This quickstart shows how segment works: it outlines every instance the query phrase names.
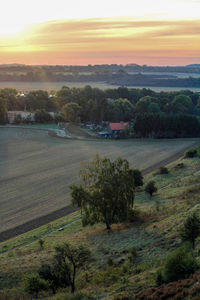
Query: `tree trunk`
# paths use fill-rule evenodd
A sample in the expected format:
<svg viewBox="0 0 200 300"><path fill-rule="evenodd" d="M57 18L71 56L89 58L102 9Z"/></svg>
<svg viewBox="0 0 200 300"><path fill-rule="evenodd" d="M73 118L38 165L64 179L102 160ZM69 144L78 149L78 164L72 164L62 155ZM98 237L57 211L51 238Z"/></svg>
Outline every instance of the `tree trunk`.
<svg viewBox="0 0 200 300"><path fill-rule="evenodd" d="M106 223L106 229L109 230L111 229L110 225L107 221Z"/></svg>
<svg viewBox="0 0 200 300"><path fill-rule="evenodd" d="M192 238L192 245L193 251L195 248L195 240L196 239Z"/></svg>
<svg viewBox="0 0 200 300"><path fill-rule="evenodd" d="M72 279L71 284L71 293L74 293L75 291L75 280L76 272L76 268L74 267Z"/></svg>

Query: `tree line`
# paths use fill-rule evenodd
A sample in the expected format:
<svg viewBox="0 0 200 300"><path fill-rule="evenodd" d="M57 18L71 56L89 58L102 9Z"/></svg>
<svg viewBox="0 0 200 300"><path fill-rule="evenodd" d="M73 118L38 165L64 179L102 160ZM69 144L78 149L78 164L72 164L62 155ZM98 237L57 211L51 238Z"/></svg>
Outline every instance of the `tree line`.
<svg viewBox="0 0 200 300"><path fill-rule="evenodd" d="M49 92L42 90L31 91L24 95L19 93L16 89L6 88L0 90L0 117L1 123L6 122L6 112L10 110L37 112L37 122L43 122L62 121L100 124L102 121L115 122L131 122L132 126L132 130L136 136L147 137L151 136L160 137L199 136L199 131L200 99L199 93L186 90L175 92L156 92L146 88L140 89L129 89L124 87L103 90L89 86L81 88L63 86L60 90ZM48 112L56 112L56 121L49 117Z"/></svg>

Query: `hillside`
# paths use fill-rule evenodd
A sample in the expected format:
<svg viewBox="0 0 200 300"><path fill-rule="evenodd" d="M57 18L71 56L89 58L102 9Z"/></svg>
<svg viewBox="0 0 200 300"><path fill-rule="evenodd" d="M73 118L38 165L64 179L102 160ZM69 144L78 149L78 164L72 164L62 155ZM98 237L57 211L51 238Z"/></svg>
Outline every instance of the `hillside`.
<svg viewBox="0 0 200 300"><path fill-rule="evenodd" d="M49 136L46 131L34 130L18 128L0 128L0 137L1 141L0 152L0 192L1 196L0 203L2 206L0 213L0 232L17 226L29 221L48 214L67 206L70 202L70 194L69 185L77 180L80 167L82 163L92 159L98 153L102 156L107 156L113 159L123 154L123 157L129 160L130 164L135 168L145 169L171 156L184 149L193 145L199 139L187 139L171 140L134 139L126 140L91 140L78 140L60 139Z"/></svg>
<svg viewBox="0 0 200 300"><path fill-rule="evenodd" d="M181 245L179 230L188 214L194 211L200 212L199 196L200 158L182 159L168 165L169 173L164 175L149 175L145 177L145 183L153 178L158 188L157 194L151 199L145 195L142 189L136 193L135 207L138 212L133 223L113 225L110 234L105 230L105 226L101 224L82 228L79 212L77 212L44 226L13 239L7 241L0 244L0 289L0 299L25 299L29 299L23 290L23 276L38 269L42 262L50 260L54 252L54 247L67 241L76 245L81 243L89 247L92 252L92 259L85 270L81 272L77 280L77 288L80 293L92 295L90 299L169 299L187 299L188 293L190 294L190 299L195 299L198 292L198 276L194 276L189 280L181 281L177 284L172 284L165 288L161 286L157 292L155 279L157 271L164 262L168 254ZM57 296L53 297L46 292L40 295L43 300L48 294L51 299L76 299L66 295L66 290L60 290ZM195 253L199 262L200 244L197 242ZM134 246L135 257L131 262L128 257ZM41 237L44 241L44 249L40 250L38 241ZM184 290L184 294L178 295L182 298L176 298L174 294ZM146 294L141 294L144 289ZM151 296L157 294L157 298Z"/></svg>

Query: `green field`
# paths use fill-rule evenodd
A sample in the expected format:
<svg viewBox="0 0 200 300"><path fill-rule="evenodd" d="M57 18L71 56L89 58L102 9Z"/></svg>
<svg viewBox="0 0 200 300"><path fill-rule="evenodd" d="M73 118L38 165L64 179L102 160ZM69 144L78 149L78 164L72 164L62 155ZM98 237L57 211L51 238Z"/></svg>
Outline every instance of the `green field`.
<svg viewBox="0 0 200 300"><path fill-rule="evenodd" d="M0 204L1 208L0 213L0 232L13 227L27 221L49 213L70 203L69 185L73 182L77 181L79 170L82 162L92 159L94 155L98 153L102 156L107 156L111 158L115 158L120 156L128 159L132 167L136 168L144 169L156 163L169 157L179 151L193 144L198 139L160 140L131 140L111 141L99 140L95 141L79 140L70 140L55 138L48 135L47 131L34 130L28 129L0 128Z"/></svg>

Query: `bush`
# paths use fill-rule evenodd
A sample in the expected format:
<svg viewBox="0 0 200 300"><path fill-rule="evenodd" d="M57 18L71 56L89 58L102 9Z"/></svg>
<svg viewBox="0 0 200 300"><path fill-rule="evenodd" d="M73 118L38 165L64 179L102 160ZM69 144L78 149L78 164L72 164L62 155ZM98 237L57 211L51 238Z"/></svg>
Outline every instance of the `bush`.
<svg viewBox="0 0 200 300"><path fill-rule="evenodd" d="M169 172L168 168L163 166L160 166L157 172L157 174L161 174L160 175L164 174L168 174Z"/></svg>
<svg viewBox="0 0 200 300"><path fill-rule="evenodd" d="M181 169L185 167L184 163L179 163L173 167L175 168L173 169L179 170L177 169Z"/></svg>
<svg viewBox="0 0 200 300"><path fill-rule="evenodd" d="M184 157L187 158L192 158L197 156L197 150L195 149L189 149L191 150L187 150L184 154Z"/></svg>
<svg viewBox="0 0 200 300"><path fill-rule="evenodd" d="M132 210L134 209L130 209L128 212L128 216L127 221L132 223L137 221L139 220L141 216L141 212L138 210L136 209Z"/></svg>
<svg viewBox="0 0 200 300"><path fill-rule="evenodd" d="M184 246L179 248L173 252L167 257L164 268L163 273L163 278L165 282L177 281L178 280L187 278L196 271L197 267L197 263L193 253L192 249L189 247Z"/></svg>
<svg viewBox="0 0 200 300"><path fill-rule="evenodd" d="M47 290L49 287L49 285L47 281L41 278L40 277L38 274L29 274L31 275L27 275L24 280L25 287L25 291L31 295L32 295L36 298L38 297L38 293L42 290Z"/></svg>

